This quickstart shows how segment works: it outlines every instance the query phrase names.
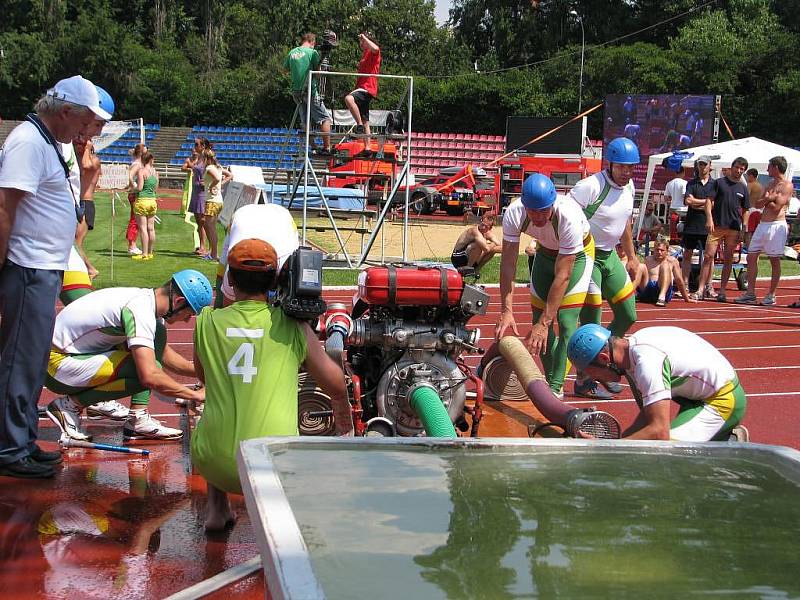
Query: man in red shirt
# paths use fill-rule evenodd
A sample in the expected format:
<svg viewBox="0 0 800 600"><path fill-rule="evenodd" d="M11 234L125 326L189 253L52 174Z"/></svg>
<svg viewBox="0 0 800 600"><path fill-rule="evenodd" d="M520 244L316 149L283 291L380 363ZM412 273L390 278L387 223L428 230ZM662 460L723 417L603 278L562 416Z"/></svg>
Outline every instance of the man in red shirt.
<svg viewBox="0 0 800 600"><path fill-rule="evenodd" d="M358 73L367 75L359 76L356 81L356 88L345 97L345 103L357 124L356 132L368 135L364 140L366 152L370 150L369 110L372 99L377 98L378 88L378 83L376 75L380 72L381 56L380 47L374 42L372 34L362 33L359 36L359 43L363 53L358 65Z"/></svg>

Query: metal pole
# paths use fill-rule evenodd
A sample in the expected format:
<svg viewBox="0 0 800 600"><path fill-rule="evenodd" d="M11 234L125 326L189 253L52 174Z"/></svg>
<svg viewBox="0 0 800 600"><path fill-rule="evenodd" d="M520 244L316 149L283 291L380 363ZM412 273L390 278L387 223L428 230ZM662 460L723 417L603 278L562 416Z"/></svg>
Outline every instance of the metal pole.
<svg viewBox="0 0 800 600"><path fill-rule="evenodd" d="M363 252L356 266L361 266L364 262L384 222L385 216L391 205L391 200L394 196L401 183L405 178L410 167L410 163L406 162L402 168L400 176L389 194L389 200L384 205L378 216L378 219L367 243L366 249Z"/></svg>
<svg viewBox="0 0 800 600"><path fill-rule="evenodd" d="M401 178L405 183L405 203L402 251L403 249L403 262L406 262L408 258L407 254L409 211L410 192L409 179L412 150L411 138L413 109L413 77L409 79L408 96L408 111L407 134L407 146L408 150L406 158L406 167Z"/></svg>
<svg viewBox="0 0 800 600"><path fill-rule="evenodd" d="M582 82L584 66L585 44L585 36L583 20L581 17L579 20L581 26L582 40L579 81L578 109L578 113L580 113L582 109Z"/></svg>
<svg viewBox="0 0 800 600"><path fill-rule="evenodd" d="M320 195L321 200L326 210L333 229L349 268L353 268L352 262L346 249L344 240L342 238L337 226L336 225L335 220L316 174L312 166L309 162L307 167L311 172Z"/></svg>
<svg viewBox="0 0 800 600"><path fill-rule="evenodd" d="M302 245L306 246L307 218L307 207L308 195L307 191L308 185L308 170L310 162L309 154L310 140L310 128L311 126L310 117L312 94L312 90L313 72L310 72L308 76L306 115L305 144L305 157L304 180L303 203L303 216L302 239Z"/></svg>

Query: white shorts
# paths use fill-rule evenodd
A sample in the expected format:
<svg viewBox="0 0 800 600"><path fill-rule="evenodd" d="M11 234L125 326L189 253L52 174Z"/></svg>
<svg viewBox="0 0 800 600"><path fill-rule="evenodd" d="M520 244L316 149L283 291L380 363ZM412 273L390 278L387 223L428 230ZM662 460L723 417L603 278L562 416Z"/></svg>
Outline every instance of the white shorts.
<svg viewBox="0 0 800 600"><path fill-rule="evenodd" d="M787 239L788 229L785 219L780 221L760 222L752 236L748 250L750 252L762 252L771 257L783 257L785 245Z"/></svg>

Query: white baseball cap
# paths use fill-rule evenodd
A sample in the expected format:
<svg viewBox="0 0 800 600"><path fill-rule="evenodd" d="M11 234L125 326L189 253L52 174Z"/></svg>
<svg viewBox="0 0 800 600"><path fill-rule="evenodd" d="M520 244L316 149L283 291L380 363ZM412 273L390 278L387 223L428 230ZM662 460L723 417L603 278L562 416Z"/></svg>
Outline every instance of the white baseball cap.
<svg viewBox="0 0 800 600"><path fill-rule="evenodd" d="M55 86L47 91L47 95L74 104L88 108L101 119L106 121L110 121L112 117L109 113L100 106L100 99L96 87L93 83L79 75L60 80Z"/></svg>

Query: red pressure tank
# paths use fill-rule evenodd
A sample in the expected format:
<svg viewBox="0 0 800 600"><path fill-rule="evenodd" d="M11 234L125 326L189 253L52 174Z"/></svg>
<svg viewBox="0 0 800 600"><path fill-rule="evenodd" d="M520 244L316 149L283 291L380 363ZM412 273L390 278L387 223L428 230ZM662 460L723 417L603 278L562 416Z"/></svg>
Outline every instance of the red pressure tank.
<svg viewBox="0 0 800 600"><path fill-rule="evenodd" d="M371 267L361 272L358 278L358 296L370 305L423 306L454 306L459 304L464 286L463 278L456 270L444 267L418 267L414 266L398 267L389 265Z"/></svg>

